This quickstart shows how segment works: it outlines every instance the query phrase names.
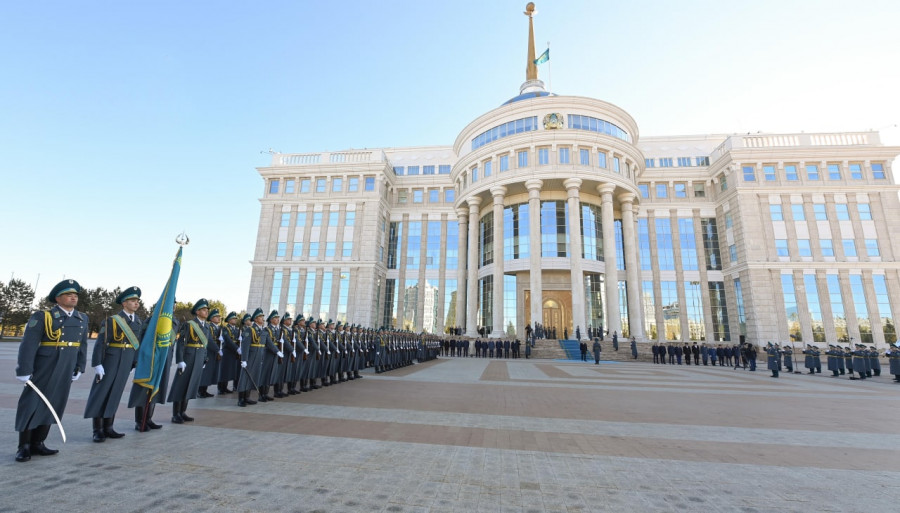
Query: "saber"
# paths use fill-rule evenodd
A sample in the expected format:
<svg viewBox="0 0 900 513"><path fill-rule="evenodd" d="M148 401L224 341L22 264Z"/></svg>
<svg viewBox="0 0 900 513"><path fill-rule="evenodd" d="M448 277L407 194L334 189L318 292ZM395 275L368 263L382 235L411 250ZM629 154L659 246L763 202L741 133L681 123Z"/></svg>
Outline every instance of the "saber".
<svg viewBox="0 0 900 513"><path fill-rule="evenodd" d="M46 397L30 379L26 381L25 385L30 387L41 399L49 409L59 428L61 436L63 443L67 442L66 441L66 435L60 419L55 410L49 401Z"/></svg>
<svg viewBox="0 0 900 513"><path fill-rule="evenodd" d="M257 391L257 392L261 394L261 392L258 386L249 371L246 367L242 367L242 370L245 371L251 383Z"/></svg>

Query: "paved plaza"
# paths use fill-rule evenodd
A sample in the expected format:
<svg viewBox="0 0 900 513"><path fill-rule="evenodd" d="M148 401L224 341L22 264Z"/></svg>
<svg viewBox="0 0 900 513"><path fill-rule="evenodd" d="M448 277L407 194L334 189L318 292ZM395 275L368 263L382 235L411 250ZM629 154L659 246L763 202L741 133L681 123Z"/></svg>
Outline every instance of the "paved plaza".
<svg viewBox="0 0 900 513"><path fill-rule="evenodd" d="M82 418L92 372L75 382L63 422L70 440L64 445L54 427L46 443L61 454L16 464L13 459L18 438L12 427L21 386L13 377L18 343L0 343L0 471L3 487L0 511L124 511L472 512L729 511L746 512L895 511L900 505L900 389L887 375L864 381L786 374L774 380L762 368L754 373L724 367L664 366L645 363L589 363L542 360L498 360L445 358L377 375L367 369L362 379L264 404L238 409L236 394L191 401L188 412L197 418L192 424L172 425L170 405L158 407L155 417L165 428L144 434L133 431L133 411L121 406L115 427L128 436L100 444L91 442L91 420Z"/></svg>

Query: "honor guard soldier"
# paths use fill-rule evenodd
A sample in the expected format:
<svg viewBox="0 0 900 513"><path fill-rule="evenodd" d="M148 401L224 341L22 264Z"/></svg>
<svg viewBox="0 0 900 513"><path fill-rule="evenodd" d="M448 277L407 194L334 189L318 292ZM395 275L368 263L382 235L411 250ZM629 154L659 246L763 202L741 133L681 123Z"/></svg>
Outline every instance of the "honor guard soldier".
<svg viewBox="0 0 900 513"><path fill-rule="evenodd" d="M789 373L793 373L793 350L791 346L787 343L782 349L784 366Z"/></svg>
<svg viewBox="0 0 900 513"><path fill-rule="evenodd" d="M269 387L274 384L276 368L280 368L279 360L283 358L283 353L279 348L283 342L281 339L280 316L276 310L272 310L266 319L267 323L265 329L267 336L265 341L266 349L263 362L262 377L258 384L261 388L262 395L260 397L261 402L271 401L275 398L269 394Z"/></svg>
<svg viewBox="0 0 900 513"><path fill-rule="evenodd" d="M309 360L308 330L306 318L302 314L298 314L294 322L295 330L295 336L297 345L296 349L298 354L296 367L298 384L294 384L297 388L298 392L307 392L310 390L308 385Z"/></svg>
<svg viewBox="0 0 900 513"><path fill-rule="evenodd" d="M288 360L285 366L285 376L284 381L287 387L287 393L290 395L295 395L300 393L299 384L302 361L302 349L299 337L299 327L290 316L287 312L283 321L283 329L290 330L290 336L285 335L285 341L290 347L285 347L290 351L285 351L285 355L289 355Z"/></svg>
<svg viewBox="0 0 900 513"><path fill-rule="evenodd" d="M837 377L839 374L837 361L838 359L837 355L836 346L830 344L825 354L827 355L826 361L827 369L833 373L831 377Z"/></svg>
<svg viewBox="0 0 900 513"><path fill-rule="evenodd" d="M777 344L774 345L770 342L768 342L766 350L767 356L767 367L772 373L772 378L778 378L779 374L779 358L780 349Z"/></svg>
<svg viewBox="0 0 900 513"><path fill-rule="evenodd" d="M239 400L237 405L242 407L258 404L249 397L251 392L255 387L260 401L265 401L263 393L258 386L262 376L262 368L267 334L265 328L263 311L257 308L252 315L246 314L242 319L243 328L240 341L241 370L237 386Z"/></svg>
<svg viewBox="0 0 900 513"><path fill-rule="evenodd" d="M93 426L93 441L100 443L109 438L120 438L125 435L115 431L113 427L114 419L128 378L137 361L137 350L140 344L145 326L144 322L136 313L140 305L141 290L137 287L128 287L116 297L115 303L121 305L123 309L115 315L108 317L101 326L93 348L91 364L95 372L96 377L92 384L83 418L92 418Z"/></svg>
<svg viewBox="0 0 900 513"><path fill-rule="evenodd" d="M222 327L220 326L221 320L221 315L218 309L212 309L208 317L208 323L210 334L208 350L208 363L203 367L200 382L198 394L199 398L204 398L213 397L213 394L209 393L207 389L209 385L217 385L219 381L218 375L220 362L224 353L222 346L221 335Z"/></svg>
<svg viewBox="0 0 900 513"><path fill-rule="evenodd" d="M133 382L128 401L128 408L135 408L135 430L139 432L161 429L163 426L153 421L156 404L165 404L168 387L168 378L174 351L170 347L166 352L166 360L162 366L162 373L159 380L157 393L151 396L152 390ZM180 326L176 320L172 318L172 341ZM139 353L136 367L141 365L141 357Z"/></svg>
<svg viewBox="0 0 900 513"><path fill-rule="evenodd" d="M845 366L849 375L852 377L854 369L853 364L853 353L850 346L845 346L843 350Z"/></svg>
<svg viewBox="0 0 900 513"><path fill-rule="evenodd" d="M28 322L18 352L16 372L17 379L26 384L17 404L15 428L19 433L19 442L15 460L19 462L29 461L32 455L46 456L56 454L58 450L47 448L44 443L54 419L50 406L61 420L64 412L72 382L77 380L85 369L88 331L88 317L75 309L81 287L75 280L64 280L53 287L47 300L56 305L48 310L33 313ZM35 389L39 390L46 398L46 404Z"/></svg>
<svg viewBox="0 0 900 513"><path fill-rule="evenodd" d="M241 351L240 347L241 333L241 329L238 325L238 317L236 312L229 312L226 316L224 325L221 330L219 339L222 352L221 360L219 361L218 390L219 395L232 393L233 390L228 390L228 382L232 381L236 390L240 369Z"/></svg>
<svg viewBox="0 0 900 513"><path fill-rule="evenodd" d="M866 365L866 361L868 356L864 346L857 344L856 349L853 353L853 357L852 362L853 366L853 370L857 372L861 381L867 378Z"/></svg>
<svg viewBox="0 0 900 513"><path fill-rule="evenodd" d="M875 346L869 346L869 359L870 367L874 376L880 376L881 370L881 365L878 352Z"/></svg>
<svg viewBox="0 0 900 513"><path fill-rule="evenodd" d="M325 331L325 338L330 356L325 376L327 376L329 384L333 385L338 383L337 376L341 354L337 344L333 320L329 319Z"/></svg>
<svg viewBox="0 0 900 513"><path fill-rule="evenodd" d="M900 382L900 342L895 342L893 347L889 346L885 354L888 358L890 364L889 368L890 374L895 376L894 382Z"/></svg>
<svg viewBox="0 0 900 513"><path fill-rule="evenodd" d="M310 363L309 375L310 377L310 388L317 389L326 386L324 376L324 370L327 360L327 348L323 347L322 330L320 320L314 319L310 317L307 323L307 330L310 352L313 358Z"/></svg>
<svg viewBox="0 0 900 513"><path fill-rule="evenodd" d="M195 303L191 309L194 318L182 324L179 329L175 347L176 374L173 379L167 400L173 403L173 410L172 423L178 424L194 421L193 417L187 416L186 411L189 400L197 397L204 364L208 363L207 347L216 347L210 340L211 334L209 324L207 320L210 311L208 301L202 298Z"/></svg>

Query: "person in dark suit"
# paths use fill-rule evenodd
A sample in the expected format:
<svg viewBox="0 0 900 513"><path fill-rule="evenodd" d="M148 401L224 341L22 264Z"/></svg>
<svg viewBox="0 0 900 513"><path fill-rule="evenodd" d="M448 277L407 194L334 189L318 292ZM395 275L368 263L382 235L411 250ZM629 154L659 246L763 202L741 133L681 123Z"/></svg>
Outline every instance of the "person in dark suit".
<svg viewBox="0 0 900 513"><path fill-rule="evenodd" d="M489 342L488 340L488 348L489 356L490 358L494 358L495 344L494 340L490 340Z"/></svg>
<svg viewBox="0 0 900 513"><path fill-rule="evenodd" d="M598 340L595 337L593 345L593 351L595 362L595 364L599 365L600 354L602 350L602 348Z"/></svg>
<svg viewBox="0 0 900 513"><path fill-rule="evenodd" d="M724 356L724 364L728 366L732 366L732 358L733 354L732 350L730 346L726 346L723 348Z"/></svg>
<svg viewBox="0 0 900 513"><path fill-rule="evenodd" d="M674 350L677 362L678 365L682 365L682 361L683 351L682 346L678 344L674 344Z"/></svg>
<svg viewBox="0 0 900 513"><path fill-rule="evenodd" d="M653 357L653 363L658 364L659 362L659 348L656 342L655 341L651 347L651 349Z"/></svg>
<svg viewBox="0 0 900 513"><path fill-rule="evenodd" d="M702 344L699 350L700 350L701 356L703 361L703 365L706 366L708 365L709 353L708 347L704 344L706 343Z"/></svg>
<svg viewBox="0 0 900 513"><path fill-rule="evenodd" d="M618 338L617 331L614 331L612 338L613 345L614 351L618 351Z"/></svg>
<svg viewBox="0 0 900 513"><path fill-rule="evenodd" d="M675 345L671 343L670 342L667 346L668 362L671 366L675 364L675 356L676 352L675 349Z"/></svg>
<svg viewBox="0 0 900 513"><path fill-rule="evenodd" d="M509 339L505 339L503 343L504 349L504 358L509 358L510 356L510 350L511 342Z"/></svg>
<svg viewBox="0 0 900 513"><path fill-rule="evenodd" d="M694 359L694 364L696 365L700 365L700 349L696 342L694 342L690 349Z"/></svg>
<svg viewBox="0 0 900 513"><path fill-rule="evenodd" d="M636 344L636 340L634 336L632 336L630 342L630 347L633 359L637 359L638 355L637 347Z"/></svg>
<svg viewBox="0 0 900 513"><path fill-rule="evenodd" d="M581 356L581 361L585 361L586 363L587 354L588 350L587 345L585 342L580 342L579 345Z"/></svg>
<svg viewBox="0 0 900 513"><path fill-rule="evenodd" d="M719 362L719 366L724 366L724 363L725 351L721 344L719 344L715 349L718 362Z"/></svg>

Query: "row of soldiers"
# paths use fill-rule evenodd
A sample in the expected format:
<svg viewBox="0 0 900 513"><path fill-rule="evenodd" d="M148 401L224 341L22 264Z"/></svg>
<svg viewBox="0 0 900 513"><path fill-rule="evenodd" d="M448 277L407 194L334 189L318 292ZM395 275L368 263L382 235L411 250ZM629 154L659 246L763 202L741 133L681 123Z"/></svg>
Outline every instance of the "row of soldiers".
<svg viewBox="0 0 900 513"><path fill-rule="evenodd" d="M148 324L137 315L141 293L138 287L128 287L115 298L123 310L103 320L89 362L95 373L83 416L93 420L93 441L100 442L125 436L113 428L116 413L131 371L151 363L161 372L157 387L134 378L127 406L135 409L135 429L141 432L163 428L152 420L156 404L173 403L172 423L179 424L195 420L186 411L190 399L210 396L206 387L235 380L241 406L256 403L249 398L251 389L259 390L259 400L271 401L270 386L277 397L360 378L359 370L373 366L378 373L437 357L441 346L440 337L390 330L374 330L352 325L297 318L296 327L291 317L273 312L266 319L260 308L252 315L245 315L239 327L237 313L229 313L221 326L221 314L202 298L191 307L192 319L173 326L175 345L166 352L166 362L141 361L140 354L156 355L138 351ZM20 437L15 461L29 461L33 455L48 456L59 452L44 445L50 426L63 416L72 383L80 378L87 366L88 316L76 310L81 285L70 279L56 284L46 299L55 306L32 314L18 351L16 378L26 385L18 402L15 425ZM169 387L169 371L176 369Z"/></svg>
<svg viewBox="0 0 900 513"><path fill-rule="evenodd" d="M880 376L881 372L881 365L879 353L874 346L866 346L862 344L856 344L856 349L852 351L850 346L843 347L830 344L825 352L827 369L832 372L833 377L849 374L850 378L863 380L869 377ZM767 367L772 373L772 377L778 377L783 364L790 373L794 372L792 356L794 351L791 346L768 342L766 347L767 361ZM804 367L808 370L807 374L816 374L822 371L821 349L811 344L807 344L806 348L801 351L804 356ZM889 357L891 364L891 372L897 376L895 381L900 381L900 352L895 356L889 351L885 354ZM855 372L858 377L853 377Z"/></svg>

